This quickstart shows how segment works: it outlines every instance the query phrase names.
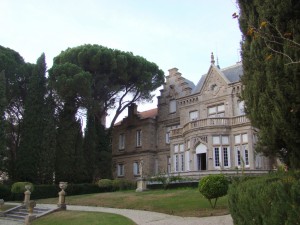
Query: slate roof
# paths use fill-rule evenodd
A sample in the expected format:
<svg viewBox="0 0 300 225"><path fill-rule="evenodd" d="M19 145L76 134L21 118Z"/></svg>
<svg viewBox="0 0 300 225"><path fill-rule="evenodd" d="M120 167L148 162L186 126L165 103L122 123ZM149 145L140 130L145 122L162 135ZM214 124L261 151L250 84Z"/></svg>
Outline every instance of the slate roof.
<svg viewBox="0 0 300 225"><path fill-rule="evenodd" d="M243 74L243 70L242 63L238 63L234 65L229 67L218 70L229 80L230 83L232 83L240 81L240 78ZM207 74L203 74L205 75L202 75L198 83L192 91L192 95L193 94L200 92L201 89L207 76Z"/></svg>

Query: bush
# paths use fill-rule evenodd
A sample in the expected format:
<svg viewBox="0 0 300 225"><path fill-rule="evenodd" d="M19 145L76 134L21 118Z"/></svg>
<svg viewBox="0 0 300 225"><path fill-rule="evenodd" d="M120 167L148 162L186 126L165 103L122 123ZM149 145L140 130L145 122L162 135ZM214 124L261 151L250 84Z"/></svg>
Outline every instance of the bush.
<svg viewBox="0 0 300 225"><path fill-rule="evenodd" d="M120 179L116 179L112 181L112 186L114 191L123 190L132 190L136 188L136 183L128 180Z"/></svg>
<svg viewBox="0 0 300 225"><path fill-rule="evenodd" d="M213 209L214 207L215 209L218 198L226 195L227 194L229 182L228 181L224 175L210 175L203 178L199 181L199 185L198 187L200 192L204 197L208 199L212 207ZM213 199L215 199L215 201L213 205L211 201Z"/></svg>
<svg viewBox="0 0 300 225"><path fill-rule="evenodd" d="M58 197L58 192L60 191L60 187L59 189L58 185L37 185L35 186L35 190L31 195L31 199L40 199L49 198Z"/></svg>
<svg viewBox="0 0 300 225"><path fill-rule="evenodd" d="M281 225L281 224L292 225L300 224L299 217L300 219L300 178L298 173L288 172L290 173L278 173L266 175L261 177L233 182L229 189L228 195L229 207L235 225L260 225L264 224Z"/></svg>
<svg viewBox="0 0 300 225"><path fill-rule="evenodd" d="M97 184L84 183L82 184L68 184L66 191L67 195L80 195L84 194L99 193L100 191L100 190Z"/></svg>
<svg viewBox="0 0 300 225"><path fill-rule="evenodd" d="M113 190L113 181L109 179L102 179L98 181L98 185L101 190L101 191L105 192L109 192Z"/></svg>
<svg viewBox="0 0 300 225"><path fill-rule="evenodd" d="M34 190L34 185L32 183L28 182L17 182L13 184L11 188L11 192L14 193L22 194L26 191L25 187L26 185L30 185L31 187L30 192L33 192Z"/></svg>

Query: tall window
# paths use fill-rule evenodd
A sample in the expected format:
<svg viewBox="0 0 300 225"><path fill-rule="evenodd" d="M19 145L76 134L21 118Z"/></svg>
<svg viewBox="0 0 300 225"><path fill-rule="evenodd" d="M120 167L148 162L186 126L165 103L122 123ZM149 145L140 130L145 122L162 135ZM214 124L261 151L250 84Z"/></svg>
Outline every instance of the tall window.
<svg viewBox="0 0 300 225"><path fill-rule="evenodd" d="M211 107L208 108L208 116L209 118L218 117L224 117L225 115L225 108L224 104L220 105Z"/></svg>
<svg viewBox="0 0 300 225"><path fill-rule="evenodd" d="M174 145L174 156L173 154L174 160L174 168L175 172L179 172L184 171L185 167L184 154L184 144L178 144Z"/></svg>
<svg viewBox="0 0 300 225"><path fill-rule="evenodd" d="M176 111L176 100L174 99L172 100L170 100L169 105L169 113L175 113Z"/></svg>
<svg viewBox="0 0 300 225"><path fill-rule="evenodd" d="M137 130L136 133L136 146L138 147L142 146L142 131L141 130Z"/></svg>
<svg viewBox="0 0 300 225"><path fill-rule="evenodd" d="M140 174L139 165L139 163L138 162L134 162L133 165L133 173L135 176Z"/></svg>
<svg viewBox="0 0 300 225"><path fill-rule="evenodd" d="M125 149L125 134L123 133L119 135L119 149L121 150Z"/></svg>
<svg viewBox="0 0 300 225"><path fill-rule="evenodd" d="M229 136L219 135L217 136L213 136L213 148L214 164L215 168L218 168L222 166L225 168L229 168L231 166L230 159L230 153L229 140Z"/></svg>
<svg viewBox="0 0 300 225"><path fill-rule="evenodd" d="M189 112L189 115L190 121L198 120L198 111L193 111Z"/></svg>
<svg viewBox="0 0 300 225"><path fill-rule="evenodd" d="M117 167L117 176L124 176L124 164L118 164Z"/></svg>
<svg viewBox="0 0 300 225"><path fill-rule="evenodd" d="M250 167L249 155L248 142L248 135L246 134L237 134L239 135L235 135L235 150L236 166L240 167L241 166Z"/></svg>

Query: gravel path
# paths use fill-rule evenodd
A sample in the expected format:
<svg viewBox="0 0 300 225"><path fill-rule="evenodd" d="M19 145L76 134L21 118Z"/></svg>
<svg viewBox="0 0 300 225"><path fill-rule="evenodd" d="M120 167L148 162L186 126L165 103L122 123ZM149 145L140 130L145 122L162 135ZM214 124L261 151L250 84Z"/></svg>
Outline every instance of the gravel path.
<svg viewBox="0 0 300 225"><path fill-rule="evenodd" d="M81 206L67 205L67 210L81 211L104 212L117 214L122 215L133 220L136 224L141 225L233 225L232 219L230 215L221 216L205 217L200 218L198 217L184 217L174 216L166 214L146 211L138 210L122 209L99 207ZM57 206L53 204L39 204L38 207L56 208ZM21 223L1 223L4 221L0 219L0 224L7 225L18 225Z"/></svg>

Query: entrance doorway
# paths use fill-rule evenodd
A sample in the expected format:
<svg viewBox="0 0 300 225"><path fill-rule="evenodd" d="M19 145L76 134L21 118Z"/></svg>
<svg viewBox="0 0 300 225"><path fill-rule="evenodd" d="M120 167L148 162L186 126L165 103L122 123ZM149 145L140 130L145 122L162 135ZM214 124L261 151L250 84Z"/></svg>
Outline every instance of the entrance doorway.
<svg viewBox="0 0 300 225"><path fill-rule="evenodd" d="M203 144L202 143L200 144L196 147L197 163L196 167L198 171L208 170L207 169L207 147Z"/></svg>
<svg viewBox="0 0 300 225"><path fill-rule="evenodd" d="M207 169L206 162L206 153L200 153L202 154L197 154L197 164L198 168L196 168L200 171L205 170Z"/></svg>

